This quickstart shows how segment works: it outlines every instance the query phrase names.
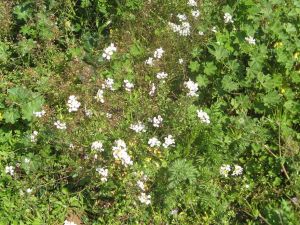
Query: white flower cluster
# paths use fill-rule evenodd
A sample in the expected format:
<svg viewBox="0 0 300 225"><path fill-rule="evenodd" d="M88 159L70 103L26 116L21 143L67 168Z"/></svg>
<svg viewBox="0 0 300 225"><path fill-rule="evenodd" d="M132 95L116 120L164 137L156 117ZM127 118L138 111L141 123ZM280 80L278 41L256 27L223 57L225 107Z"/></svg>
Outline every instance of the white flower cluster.
<svg viewBox="0 0 300 225"><path fill-rule="evenodd" d="M168 148L169 146L173 147L175 145L175 141L172 135L168 135L168 136L164 138L164 143L162 144L164 148Z"/></svg>
<svg viewBox="0 0 300 225"><path fill-rule="evenodd" d="M197 114L198 118L202 121L201 122L209 124L210 123L210 119L207 113L201 110L197 110Z"/></svg>
<svg viewBox="0 0 300 225"><path fill-rule="evenodd" d="M127 152L127 148L126 143L122 140L120 139L115 141L115 145L112 147L113 155L116 160L120 160L122 164L126 167L129 165L133 165L133 162Z"/></svg>
<svg viewBox="0 0 300 225"><path fill-rule="evenodd" d="M99 103L104 103L104 98L103 94L104 96L104 91L101 89L100 88L97 92L96 96L95 97L96 101L101 102Z"/></svg>
<svg viewBox="0 0 300 225"><path fill-rule="evenodd" d="M234 165L234 169L232 175L233 176L237 176L242 175L243 171L243 168L242 167L238 165Z"/></svg>
<svg viewBox="0 0 300 225"><path fill-rule="evenodd" d="M145 191L145 186L143 181L139 180L137 182L137 186L143 191Z"/></svg>
<svg viewBox="0 0 300 225"><path fill-rule="evenodd" d="M104 151L103 144L101 141L94 141L91 146L91 150L102 152Z"/></svg>
<svg viewBox="0 0 300 225"><path fill-rule="evenodd" d="M42 111L37 112L33 112L34 115L39 118L43 117L46 113L43 109Z"/></svg>
<svg viewBox="0 0 300 225"><path fill-rule="evenodd" d="M180 22L186 21L187 20L187 16L184 14L177 14L177 18L178 18Z"/></svg>
<svg viewBox="0 0 300 225"><path fill-rule="evenodd" d="M77 224L71 221L65 220L64 223L64 225L77 225Z"/></svg>
<svg viewBox="0 0 300 225"><path fill-rule="evenodd" d="M155 127L160 127L163 121L163 119L159 114L158 116L153 118L152 120L154 128Z"/></svg>
<svg viewBox="0 0 300 225"><path fill-rule="evenodd" d="M92 110L88 109L85 108L84 112L87 117L92 117L93 113Z"/></svg>
<svg viewBox="0 0 300 225"><path fill-rule="evenodd" d="M211 29L212 32L216 33L217 31L217 27L215 26L214 25Z"/></svg>
<svg viewBox="0 0 300 225"><path fill-rule="evenodd" d="M198 10L192 10L191 13L194 18L198 18L200 15L200 11Z"/></svg>
<svg viewBox="0 0 300 225"><path fill-rule="evenodd" d="M116 52L117 49L116 48L114 44L115 43L111 43L109 47L108 45L108 47L104 49L104 51L102 55L103 58L107 60L110 60L114 52Z"/></svg>
<svg viewBox="0 0 300 225"><path fill-rule="evenodd" d="M54 125L55 125L57 129L62 129L60 130L66 129L66 123L64 123L59 120L58 119L55 123L54 121Z"/></svg>
<svg viewBox="0 0 300 225"><path fill-rule="evenodd" d="M124 80L124 86L125 90L129 92L134 88L134 84L127 80Z"/></svg>
<svg viewBox="0 0 300 225"><path fill-rule="evenodd" d="M108 79L105 79L104 84L102 84L102 89L106 89L106 88L111 90L114 91L115 90L113 86L114 84L114 79L110 78L106 78Z"/></svg>
<svg viewBox="0 0 300 225"><path fill-rule="evenodd" d="M231 170L231 166L227 164L223 164L220 168L220 174L225 177L228 177L229 173ZM242 175L243 171L243 168L242 167L238 165L234 165L234 169L232 173L232 176L237 176Z"/></svg>
<svg viewBox="0 0 300 225"><path fill-rule="evenodd" d="M151 196L150 195L146 195L146 193L142 192L140 196L138 197L141 203L148 205L151 204Z"/></svg>
<svg viewBox="0 0 300 225"><path fill-rule="evenodd" d="M146 65L153 66L154 64L154 59L151 57L149 57L145 62Z"/></svg>
<svg viewBox="0 0 300 225"><path fill-rule="evenodd" d="M150 96L154 96L156 89L156 87L154 83L152 83L151 86L149 93Z"/></svg>
<svg viewBox="0 0 300 225"><path fill-rule="evenodd" d="M165 51L164 51L162 47L159 48L154 51L153 57L149 57L145 62L145 64L150 65L148 66L153 66L155 61L155 59L161 59Z"/></svg>
<svg viewBox="0 0 300 225"><path fill-rule="evenodd" d="M166 79L168 75L168 74L164 72L161 72L157 73L156 77L161 80Z"/></svg>
<svg viewBox="0 0 300 225"><path fill-rule="evenodd" d="M154 51L154 58L159 59L161 59L164 52L163 48L161 47L157 49Z"/></svg>
<svg viewBox="0 0 300 225"><path fill-rule="evenodd" d="M37 131L33 131L33 132L30 136L31 143L32 142L36 142L37 141L37 137L38 133Z"/></svg>
<svg viewBox="0 0 300 225"><path fill-rule="evenodd" d="M99 174L101 176L101 180L102 182L106 182L107 181L108 173L108 169L103 168L99 167L97 168L96 169L96 170Z"/></svg>
<svg viewBox="0 0 300 225"><path fill-rule="evenodd" d="M197 6L197 2L194 0L189 0L187 4L188 4L188 6L192 7L196 7Z"/></svg>
<svg viewBox="0 0 300 225"><path fill-rule="evenodd" d="M146 130L145 125L139 121L135 124L131 124L130 126L130 129L136 132L136 133L145 132Z"/></svg>
<svg viewBox="0 0 300 225"><path fill-rule="evenodd" d="M170 22L168 24L172 31L179 34L181 36L189 36L191 32L190 29L191 31L191 26L189 22L187 21L182 21L181 24L177 24Z"/></svg>
<svg viewBox="0 0 300 225"><path fill-rule="evenodd" d="M14 175L15 169L13 166L6 166L5 169L5 173L10 174L12 177Z"/></svg>
<svg viewBox="0 0 300 225"><path fill-rule="evenodd" d="M232 23L233 23L233 18L231 14L226 12L224 15L224 20L225 24Z"/></svg>
<svg viewBox="0 0 300 225"><path fill-rule="evenodd" d="M77 97L73 95L71 95L71 97L70 95L67 103L68 111L70 112L74 112L78 110L81 104L78 100L77 102Z"/></svg>
<svg viewBox="0 0 300 225"><path fill-rule="evenodd" d="M189 91L187 95L193 97L198 96L198 94L196 93L198 90L198 84L189 79L189 81L184 82L184 85Z"/></svg>
<svg viewBox="0 0 300 225"><path fill-rule="evenodd" d="M254 45L256 44L256 40L251 36L246 37L245 39L249 44Z"/></svg>
<svg viewBox="0 0 300 225"><path fill-rule="evenodd" d="M161 143L157 138L158 137L153 137L149 139L148 143L150 147L160 147Z"/></svg>

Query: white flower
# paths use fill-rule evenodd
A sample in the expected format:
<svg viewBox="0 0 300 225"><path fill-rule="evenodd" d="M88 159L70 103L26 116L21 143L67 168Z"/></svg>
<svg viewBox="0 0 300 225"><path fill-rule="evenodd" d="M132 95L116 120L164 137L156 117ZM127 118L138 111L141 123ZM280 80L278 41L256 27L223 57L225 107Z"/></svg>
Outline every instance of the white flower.
<svg viewBox="0 0 300 225"><path fill-rule="evenodd" d="M28 194L32 193L32 189L31 188L27 188L26 191Z"/></svg>
<svg viewBox="0 0 300 225"><path fill-rule="evenodd" d="M146 131L145 126L144 124L139 121L135 124L131 124L130 126L130 130L131 129L137 133L144 132Z"/></svg>
<svg viewBox="0 0 300 225"><path fill-rule="evenodd" d="M120 139L115 141L115 145L112 147L113 155L116 160L120 160L122 164L126 167L129 165L133 165L133 162L127 152L127 148L126 143L122 140Z"/></svg>
<svg viewBox="0 0 300 225"><path fill-rule="evenodd" d="M96 100L101 103L104 103L104 97L103 94L104 96L104 91L101 89L99 89L95 97Z"/></svg>
<svg viewBox="0 0 300 225"><path fill-rule="evenodd" d="M106 182L107 181L108 173L108 169L103 169L105 168L98 167L97 169L96 167L96 171L100 174L98 175L101 175L101 180L102 182Z"/></svg>
<svg viewBox="0 0 300 225"><path fill-rule="evenodd" d="M212 27L211 31L215 33L217 32L217 27L215 26L213 27Z"/></svg>
<svg viewBox="0 0 300 225"><path fill-rule="evenodd" d="M15 171L14 172L15 168L12 166L7 166L6 165L5 170L6 173L11 175L12 176L13 176Z"/></svg>
<svg viewBox="0 0 300 225"><path fill-rule="evenodd" d="M175 209L170 211L170 215L177 215L178 213L178 209Z"/></svg>
<svg viewBox="0 0 300 225"><path fill-rule="evenodd" d="M86 109L84 110L85 114L87 117L91 117L93 114L93 112L89 109L84 108Z"/></svg>
<svg viewBox="0 0 300 225"><path fill-rule="evenodd" d="M110 113L106 113L106 117L110 119L111 117L112 119L112 114Z"/></svg>
<svg viewBox="0 0 300 225"><path fill-rule="evenodd" d="M201 37L202 35L203 37L204 33L203 31L199 31L198 33Z"/></svg>
<svg viewBox="0 0 300 225"><path fill-rule="evenodd" d="M66 129L66 123L64 123L59 120L58 120L53 124L55 125L57 129L62 129L60 130Z"/></svg>
<svg viewBox="0 0 300 225"><path fill-rule="evenodd" d="M249 44L254 45L256 44L256 40L251 36L246 37L245 39Z"/></svg>
<svg viewBox="0 0 300 225"><path fill-rule="evenodd" d="M189 79L189 81L185 82L184 81L184 85L189 91L187 95L193 97L198 96L198 94L196 93L198 90L198 84Z"/></svg>
<svg viewBox="0 0 300 225"><path fill-rule="evenodd" d="M226 24L229 23L233 23L232 15L228 13L225 13L224 16L224 21Z"/></svg>
<svg viewBox="0 0 300 225"><path fill-rule="evenodd" d="M161 143L156 137L153 137L149 139L148 143L150 147L158 147L162 144Z"/></svg>
<svg viewBox="0 0 300 225"><path fill-rule="evenodd" d="M188 21L183 21L182 23L178 25L179 24L175 24L171 22L168 23L172 31L176 33L179 33L180 36L189 36L190 34L190 32L191 26Z"/></svg>
<svg viewBox="0 0 300 225"><path fill-rule="evenodd" d="M160 59L162 56L164 52L164 51L161 47L157 49L156 49L154 53L154 58Z"/></svg>
<svg viewBox="0 0 300 225"><path fill-rule="evenodd" d="M145 187L144 183L140 180L137 181L137 186L143 191L145 191Z"/></svg>
<svg viewBox="0 0 300 225"><path fill-rule="evenodd" d="M190 26L189 22L182 22L179 33L181 36L188 36L190 35L190 31L191 25Z"/></svg>
<svg viewBox="0 0 300 225"><path fill-rule="evenodd" d="M243 168L242 167L238 165L234 165L234 169L232 174L233 176L237 176L242 175L243 171Z"/></svg>
<svg viewBox="0 0 300 225"><path fill-rule="evenodd" d="M200 15L200 11L198 10L192 10L191 13L194 18L198 18Z"/></svg>
<svg viewBox="0 0 300 225"><path fill-rule="evenodd" d="M172 135L168 135L168 136L164 138L163 148L164 146L164 148L168 148L170 145L171 147L174 146L175 142L175 141Z"/></svg>
<svg viewBox="0 0 300 225"><path fill-rule="evenodd" d="M164 72L161 72L157 73L156 77L159 79L163 79L167 78L168 74Z"/></svg>
<svg viewBox="0 0 300 225"><path fill-rule="evenodd" d="M177 17L178 18L180 22L186 21L187 20L187 16L184 14L178 14Z"/></svg>
<svg viewBox="0 0 300 225"><path fill-rule="evenodd" d="M149 57L145 62L146 65L153 66L154 64L153 58L151 57Z"/></svg>
<svg viewBox="0 0 300 225"><path fill-rule="evenodd" d="M98 152L103 152L104 151L102 142L100 141L94 141L91 146L91 150L100 151Z"/></svg>
<svg viewBox="0 0 300 225"><path fill-rule="evenodd" d="M184 60L181 58L178 60L179 64L183 64Z"/></svg>
<svg viewBox="0 0 300 225"><path fill-rule="evenodd" d="M125 90L129 92L134 88L134 84L128 81L129 80L124 80L124 86Z"/></svg>
<svg viewBox="0 0 300 225"><path fill-rule="evenodd" d="M77 97L73 95L71 95L71 97L70 95L67 103L69 113L70 112L72 112L77 111L81 104L78 100L77 102Z"/></svg>
<svg viewBox="0 0 300 225"><path fill-rule="evenodd" d="M147 205L149 205L151 202L151 196L150 195L146 195L143 191L139 197L138 197L141 203L143 203Z"/></svg>
<svg viewBox="0 0 300 225"><path fill-rule="evenodd" d="M116 52L117 49L116 48L114 45L114 43L111 43L109 47L108 45L108 47L104 49L104 51L102 55L103 58L107 60L110 60L114 52Z"/></svg>
<svg viewBox="0 0 300 225"><path fill-rule="evenodd" d="M207 113L201 110L197 110L197 114L198 118L202 121L201 122L209 124L210 123L210 119Z"/></svg>
<svg viewBox="0 0 300 225"><path fill-rule="evenodd" d="M34 115L39 118L43 117L46 113L43 109L42 111L38 112L33 112Z"/></svg>
<svg viewBox="0 0 300 225"><path fill-rule="evenodd" d="M159 114L158 116L153 118L152 120L154 128L155 127L160 127L163 120L163 119Z"/></svg>
<svg viewBox="0 0 300 225"><path fill-rule="evenodd" d="M37 141L37 137L38 133L37 131L33 131L33 132L30 136L31 143L32 142L36 142Z"/></svg>
<svg viewBox="0 0 300 225"><path fill-rule="evenodd" d="M24 159L24 163L29 163L30 161L30 159L26 158Z"/></svg>
<svg viewBox="0 0 300 225"><path fill-rule="evenodd" d="M64 225L77 225L77 224L71 221L65 220L64 223Z"/></svg>
<svg viewBox="0 0 300 225"><path fill-rule="evenodd" d="M231 169L230 165L226 164L224 164L220 167L220 171L219 171L222 176L227 177L228 177L228 175L231 170Z"/></svg>
<svg viewBox="0 0 300 225"><path fill-rule="evenodd" d="M197 6L197 2L194 0L189 0L187 4L188 4L188 6L192 7L196 7Z"/></svg>
<svg viewBox="0 0 300 225"><path fill-rule="evenodd" d="M102 83L102 87L103 89L107 88L113 91L115 90L113 87L114 83L114 79L110 78L109 78L105 79L105 81L103 85Z"/></svg>
<svg viewBox="0 0 300 225"><path fill-rule="evenodd" d="M153 84L152 82L151 87L149 94L150 96L154 96L156 89L156 87L154 83Z"/></svg>

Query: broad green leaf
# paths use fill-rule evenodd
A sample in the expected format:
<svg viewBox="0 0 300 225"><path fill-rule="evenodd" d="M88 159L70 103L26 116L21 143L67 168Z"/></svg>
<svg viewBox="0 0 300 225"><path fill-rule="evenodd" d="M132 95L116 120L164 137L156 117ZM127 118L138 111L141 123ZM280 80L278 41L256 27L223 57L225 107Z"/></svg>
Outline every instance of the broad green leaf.
<svg viewBox="0 0 300 225"><path fill-rule="evenodd" d="M200 67L200 64L196 61L191 61L189 65L189 67L191 70L191 72L198 72Z"/></svg>
<svg viewBox="0 0 300 225"><path fill-rule="evenodd" d="M208 75L212 75L215 74L216 70L217 72L217 68L213 62L209 62L207 63L206 64L204 69L204 73Z"/></svg>
<svg viewBox="0 0 300 225"><path fill-rule="evenodd" d="M8 110L4 111L3 118L4 118L6 123L9 123L14 124L20 117L19 111L17 109L13 108L9 108Z"/></svg>

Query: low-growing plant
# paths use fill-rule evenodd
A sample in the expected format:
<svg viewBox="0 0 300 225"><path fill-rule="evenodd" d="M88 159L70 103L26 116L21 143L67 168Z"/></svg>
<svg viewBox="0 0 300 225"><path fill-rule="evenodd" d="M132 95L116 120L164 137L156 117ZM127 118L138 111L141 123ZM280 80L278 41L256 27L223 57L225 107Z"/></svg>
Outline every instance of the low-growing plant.
<svg viewBox="0 0 300 225"><path fill-rule="evenodd" d="M300 1L267 0L211 1L181 0L169 1L104 0L60 1L12 0L0 3L0 113L0 224L200 224L299 224L300 172L299 160L300 118L299 88L300 76L299 23Z"/></svg>

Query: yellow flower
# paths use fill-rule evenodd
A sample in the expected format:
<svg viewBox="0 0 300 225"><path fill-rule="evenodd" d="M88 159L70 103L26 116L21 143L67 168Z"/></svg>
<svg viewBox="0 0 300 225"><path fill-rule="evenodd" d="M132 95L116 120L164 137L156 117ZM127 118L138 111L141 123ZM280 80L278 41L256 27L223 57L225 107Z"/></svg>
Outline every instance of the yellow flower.
<svg viewBox="0 0 300 225"><path fill-rule="evenodd" d="M152 159L148 157L144 160L147 162L150 162Z"/></svg>
<svg viewBox="0 0 300 225"><path fill-rule="evenodd" d="M274 45L275 48L279 48L283 46L283 43L281 42L276 42Z"/></svg>

